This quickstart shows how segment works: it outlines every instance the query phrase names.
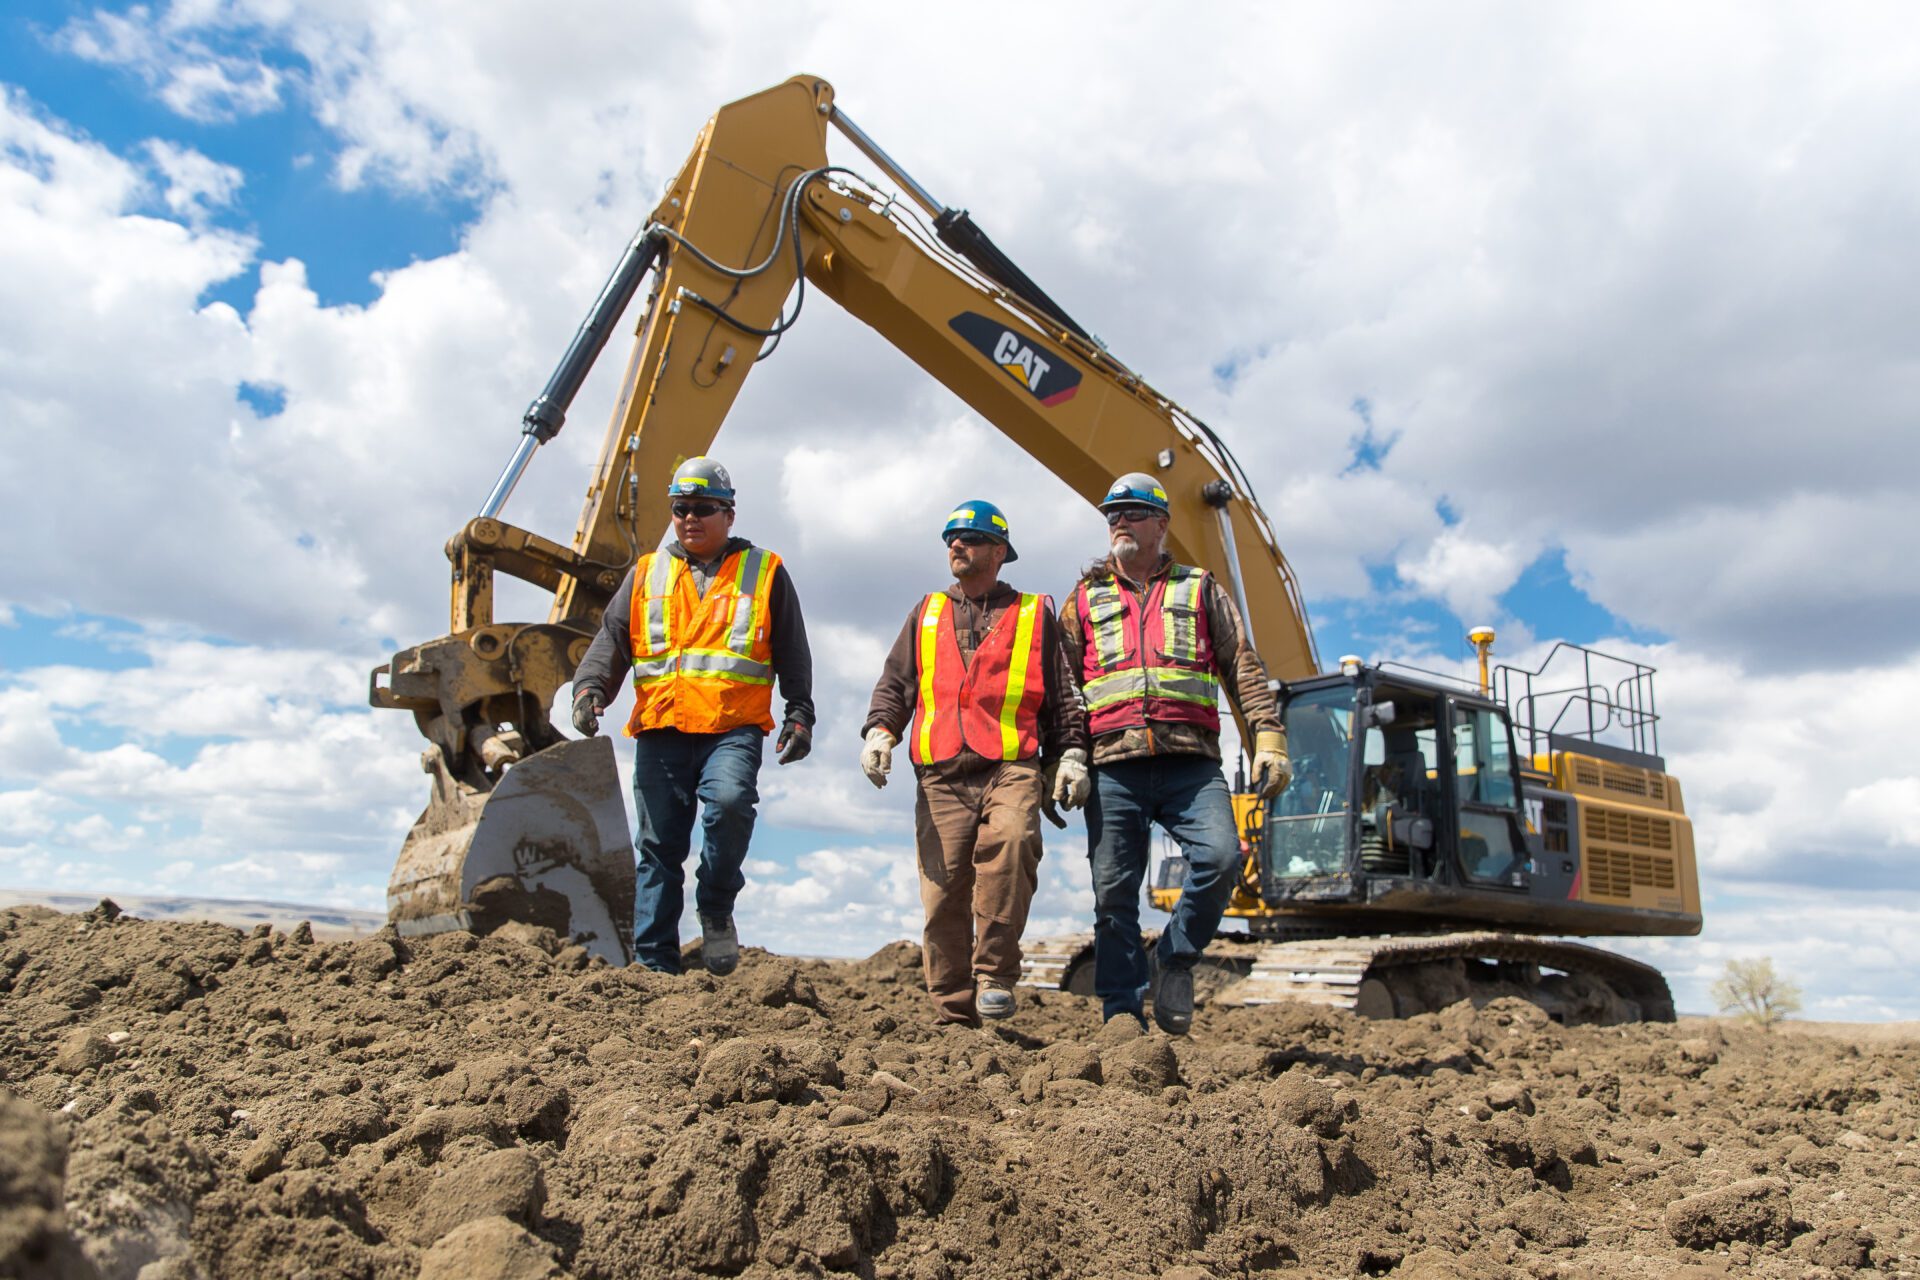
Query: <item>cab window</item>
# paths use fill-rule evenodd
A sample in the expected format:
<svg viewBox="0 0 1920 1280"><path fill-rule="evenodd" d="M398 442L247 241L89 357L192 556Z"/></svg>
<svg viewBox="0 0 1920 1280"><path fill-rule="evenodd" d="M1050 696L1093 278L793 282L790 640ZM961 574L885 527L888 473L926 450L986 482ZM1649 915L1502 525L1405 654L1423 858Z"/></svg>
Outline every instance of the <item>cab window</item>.
<svg viewBox="0 0 1920 1280"><path fill-rule="evenodd" d="M1454 729L1454 770L1459 803L1513 808L1517 801L1510 744L1506 724L1485 710L1475 710L1456 706Z"/></svg>
<svg viewBox="0 0 1920 1280"><path fill-rule="evenodd" d="M1283 876L1329 875L1344 871L1347 862L1348 792L1354 712L1354 688L1345 685L1301 694L1289 700L1284 715L1294 773L1289 785L1273 802L1266 817L1269 858L1276 874Z"/></svg>
<svg viewBox="0 0 1920 1280"><path fill-rule="evenodd" d="M1453 709L1453 773L1459 809L1459 849L1464 871L1474 879L1506 881L1525 865L1526 856L1517 825L1517 795L1508 728L1505 721L1485 710L1455 705Z"/></svg>

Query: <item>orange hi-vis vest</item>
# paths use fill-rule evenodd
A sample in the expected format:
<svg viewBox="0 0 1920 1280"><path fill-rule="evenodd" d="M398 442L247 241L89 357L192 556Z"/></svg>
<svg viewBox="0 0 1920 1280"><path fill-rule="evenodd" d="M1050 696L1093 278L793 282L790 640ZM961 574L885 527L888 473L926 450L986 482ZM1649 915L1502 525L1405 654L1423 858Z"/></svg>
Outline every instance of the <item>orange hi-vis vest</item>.
<svg viewBox="0 0 1920 1280"><path fill-rule="evenodd" d="M921 607L916 652L918 694L913 722L909 731L910 757L915 764L930 764L955 758L964 746L988 760L1017 760L1039 755L1039 711L1044 695L1041 616L1052 609L1051 601L1043 595L1021 594L980 641L969 665L962 660L952 623L949 597L943 592L930 594Z"/></svg>
<svg viewBox="0 0 1920 1280"><path fill-rule="evenodd" d="M770 731L773 680L770 605L773 576L782 561L774 552L750 546L727 556L714 574L703 597L697 594L688 562L663 548L643 557L634 570L630 623L636 704L626 729L628 736L647 730L670 728L692 733L715 733L753 724Z"/></svg>

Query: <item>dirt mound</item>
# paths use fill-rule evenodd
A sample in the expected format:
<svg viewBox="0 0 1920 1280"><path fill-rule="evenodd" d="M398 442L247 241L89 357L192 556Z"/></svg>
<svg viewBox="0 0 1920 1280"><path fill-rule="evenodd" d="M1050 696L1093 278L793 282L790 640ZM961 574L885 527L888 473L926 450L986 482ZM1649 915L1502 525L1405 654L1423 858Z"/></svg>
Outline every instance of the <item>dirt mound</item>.
<svg viewBox="0 0 1920 1280"><path fill-rule="evenodd" d="M1797 1276L1920 1269L1920 1047L1729 1030L1710 1023L1566 1029L1512 1000L1378 1024L1303 1006L1202 1010L1190 1041L1099 1025L1096 1006L1067 995L1026 996L1015 1019L985 1032L930 1025L914 947L899 943L858 964L796 962L749 951L730 979L606 968L544 931L316 944L309 933L0 910L0 1276L598 1276L856 1274L867 1277L1251 1275Z"/></svg>

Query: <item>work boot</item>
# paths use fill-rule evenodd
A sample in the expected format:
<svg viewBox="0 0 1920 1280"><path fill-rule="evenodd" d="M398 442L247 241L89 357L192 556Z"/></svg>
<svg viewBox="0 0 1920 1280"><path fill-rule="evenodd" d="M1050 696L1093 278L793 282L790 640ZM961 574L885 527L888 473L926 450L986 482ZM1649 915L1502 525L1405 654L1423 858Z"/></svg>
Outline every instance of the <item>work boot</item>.
<svg viewBox="0 0 1920 1280"><path fill-rule="evenodd" d="M1012 1015L1016 1007L1016 997L1010 987L995 979L980 979L977 984L976 1008L980 1017L984 1019L1003 1019Z"/></svg>
<svg viewBox="0 0 1920 1280"><path fill-rule="evenodd" d="M707 915L703 913L699 917L702 933L702 959L706 971L716 976L724 976L731 973L737 967L739 956L737 933L731 915Z"/></svg>
<svg viewBox="0 0 1920 1280"><path fill-rule="evenodd" d="M1191 1026L1194 1003L1193 977L1190 969L1180 968L1162 970L1153 1002L1153 1017L1157 1025L1169 1035L1182 1036L1188 1034Z"/></svg>

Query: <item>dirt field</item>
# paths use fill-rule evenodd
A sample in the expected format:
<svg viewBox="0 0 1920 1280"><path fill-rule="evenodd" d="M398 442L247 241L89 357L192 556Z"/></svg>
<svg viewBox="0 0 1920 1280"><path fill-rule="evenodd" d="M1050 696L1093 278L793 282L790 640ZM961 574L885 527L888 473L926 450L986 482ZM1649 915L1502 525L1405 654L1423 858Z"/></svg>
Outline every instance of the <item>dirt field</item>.
<svg viewBox="0 0 1920 1280"><path fill-rule="evenodd" d="M865 1277L1032 1276L1806 1276L1920 1269L1920 1045L1729 1029L1713 1023L1565 1030L1510 1000L1384 1024L1296 1006L1201 1011L1190 1041L1101 1030L1094 1006L1047 995L995 1030L934 1029L926 1020L915 948L900 943L859 964L802 963L752 953L728 980L607 969L536 931L402 943L387 935L332 945L291 933L23 909L0 911L0 1277L601 1277L852 1273Z"/></svg>

